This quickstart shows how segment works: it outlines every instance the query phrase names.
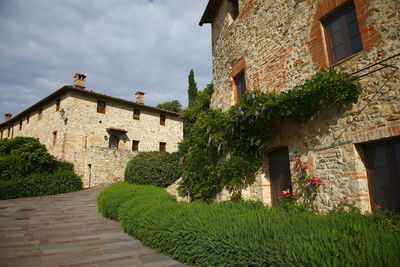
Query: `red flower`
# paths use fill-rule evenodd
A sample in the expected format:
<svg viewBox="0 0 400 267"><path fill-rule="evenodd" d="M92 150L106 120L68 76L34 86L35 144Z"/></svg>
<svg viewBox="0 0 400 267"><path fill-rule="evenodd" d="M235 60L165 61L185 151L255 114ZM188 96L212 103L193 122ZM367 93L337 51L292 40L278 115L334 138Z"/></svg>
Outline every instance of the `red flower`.
<svg viewBox="0 0 400 267"><path fill-rule="evenodd" d="M375 205L375 209L380 210L382 210L382 207L379 205Z"/></svg>
<svg viewBox="0 0 400 267"><path fill-rule="evenodd" d="M344 196L345 197L338 199L341 201L339 202L344 202L348 197L349 196Z"/></svg>
<svg viewBox="0 0 400 267"><path fill-rule="evenodd" d="M310 180L310 184L317 186L320 186L322 183L323 182L319 179L315 177L312 177L311 182Z"/></svg>

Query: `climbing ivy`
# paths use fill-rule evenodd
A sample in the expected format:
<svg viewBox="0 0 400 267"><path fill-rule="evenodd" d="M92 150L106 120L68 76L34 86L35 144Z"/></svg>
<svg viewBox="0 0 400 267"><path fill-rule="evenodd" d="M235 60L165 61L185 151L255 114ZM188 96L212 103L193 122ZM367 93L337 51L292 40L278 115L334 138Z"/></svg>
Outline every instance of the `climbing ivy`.
<svg viewBox="0 0 400 267"><path fill-rule="evenodd" d="M189 195L194 200L199 199L211 202L225 186L232 194L239 195L241 190L254 182L256 173L260 168L262 159L261 154L278 131L278 124L287 121L305 121L327 107L333 105L345 107L356 101L361 92L359 82L343 72L332 69L318 72L310 79L288 91L279 93L252 91L248 93L235 105L225 112L208 108L212 92L212 87L200 93L198 101L183 113L184 120L190 119L190 128L186 137L179 147L184 156L183 178L179 188L181 195Z"/></svg>

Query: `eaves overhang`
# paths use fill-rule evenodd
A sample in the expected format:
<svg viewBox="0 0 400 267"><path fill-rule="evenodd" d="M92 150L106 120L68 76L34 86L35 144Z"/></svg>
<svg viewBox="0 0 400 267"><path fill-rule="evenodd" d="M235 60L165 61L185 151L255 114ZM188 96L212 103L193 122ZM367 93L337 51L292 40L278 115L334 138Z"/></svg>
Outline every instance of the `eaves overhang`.
<svg viewBox="0 0 400 267"><path fill-rule="evenodd" d="M223 0L209 0L209 1L204 12L200 21L199 24L201 26L205 23L212 23L221 5Z"/></svg>
<svg viewBox="0 0 400 267"><path fill-rule="evenodd" d="M33 112L47 103L53 101L59 97L68 93L69 92L74 92L83 95L85 95L104 100L110 100L114 102L125 104L135 108L144 109L157 112L174 117L179 118L180 114L171 111L165 110L150 106L142 104L135 103L135 102L124 99L114 97L89 90L84 90L68 85L66 85L31 106L10 119L0 124L0 128L13 125L21 119L25 119L27 115Z"/></svg>

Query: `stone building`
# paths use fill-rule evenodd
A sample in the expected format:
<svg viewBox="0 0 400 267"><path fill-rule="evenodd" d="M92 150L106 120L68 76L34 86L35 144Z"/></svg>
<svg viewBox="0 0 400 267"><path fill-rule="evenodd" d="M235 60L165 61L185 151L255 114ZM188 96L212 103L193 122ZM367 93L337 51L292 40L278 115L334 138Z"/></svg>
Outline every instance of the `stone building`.
<svg viewBox="0 0 400 267"><path fill-rule="evenodd" d="M244 194L247 198L260 200L268 204L276 203L280 192L291 186L290 167L298 157L311 163L310 174L322 180L318 202L321 211L327 211L338 205L340 198L348 196L349 203L358 207L364 212L370 212L376 205L400 211L400 82L399 78L400 40L400 2L395 0L209 0L199 25L211 23L214 84L215 91L212 97L212 108L226 110L237 102L247 90L272 91L284 91L302 83L319 70L336 67L358 77L362 85L362 93L357 102L347 109L328 108L310 121L302 123L294 122L282 125L278 136L274 139L270 148L266 151L262 172Z"/></svg>
<svg viewBox="0 0 400 267"><path fill-rule="evenodd" d="M84 187L89 187L105 183L110 183L122 179L126 163L139 151L163 151L172 152L177 151L179 142L183 139L183 125L179 114L145 105L143 92L136 92L136 101L130 101L109 96L85 89L86 85L86 75L76 73L74 77L74 86L65 86L13 117L9 114L5 114L5 121L0 126L0 138L12 138L18 136L25 136L34 137L46 146L51 154L60 160L65 160L74 163L75 171L82 176Z"/></svg>

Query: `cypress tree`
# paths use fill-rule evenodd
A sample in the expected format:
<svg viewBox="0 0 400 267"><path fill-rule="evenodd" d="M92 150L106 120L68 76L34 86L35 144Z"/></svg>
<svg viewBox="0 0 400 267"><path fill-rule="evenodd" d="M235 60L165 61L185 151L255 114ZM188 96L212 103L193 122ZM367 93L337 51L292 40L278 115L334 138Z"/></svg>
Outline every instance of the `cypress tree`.
<svg viewBox="0 0 400 267"><path fill-rule="evenodd" d="M192 68L188 77L189 86L188 89L188 104L189 106L193 105L194 102L198 94L197 84L196 83L194 77L194 72Z"/></svg>

